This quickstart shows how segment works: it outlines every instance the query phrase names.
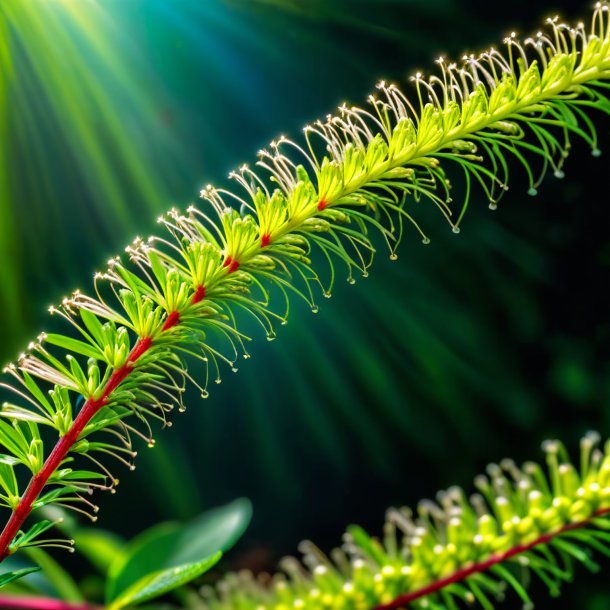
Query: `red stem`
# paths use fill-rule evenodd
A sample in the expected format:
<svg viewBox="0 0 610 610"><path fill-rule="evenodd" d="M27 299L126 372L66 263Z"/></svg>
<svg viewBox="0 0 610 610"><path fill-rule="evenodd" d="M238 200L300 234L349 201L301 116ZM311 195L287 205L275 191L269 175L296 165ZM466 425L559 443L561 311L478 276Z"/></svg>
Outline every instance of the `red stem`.
<svg viewBox="0 0 610 610"><path fill-rule="evenodd" d="M77 442L80 435L86 426L94 416L108 401L112 393L134 368L134 363L152 346L152 340L149 336L139 339L132 349L125 365L117 369L112 373L105 386L100 397L94 400L88 399L65 435L60 438L45 461L40 471L31 478L29 483L17 506L0 535L0 563L10 554L9 546L18 532L31 511L34 503L52 475L62 462L73 445ZM163 327L162 332L180 323L180 316L178 312L174 311L169 314ZM196 303L202 299L206 289L198 287L191 302Z"/></svg>
<svg viewBox="0 0 610 610"><path fill-rule="evenodd" d="M463 580L472 575L486 571L492 567L507 560L516 555L526 552L539 545L548 543L555 537L563 533L586 526L593 518L610 513L610 508L597 510L591 517L583 521L566 525L555 532L544 534L532 542L516 546L502 553L493 555L486 560L458 570L451 575L414 591L401 595L389 603L377 606L372 610L396 610L400 608L404 608L413 601L434 593L445 587Z"/></svg>
<svg viewBox="0 0 610 610"><path fill-rule="evenodd" d="M126 364L112 373L99 399L95 400L88 399L64 436L60 438L45 461L40 471L32 477L25 491L0 536L0 562L10 554L9 546L32 509L33 504L45 486L48 480L59 466L86 426L95 414L106 404L111 393L125 378L133 368L130 364ZM132 352L138 350L140 355L145 352L139 347L139 341ZM135 362L135 360L128 360L128 362Z"/></svg>
<svg viewBox="0 0 610 610"><path fill-rule="evenodd" d="M0 608L4 608L14 610L96 610L100 607L88 604L84 602L78 603L73 603L51 598L28 596L0 595Z"/></svg>

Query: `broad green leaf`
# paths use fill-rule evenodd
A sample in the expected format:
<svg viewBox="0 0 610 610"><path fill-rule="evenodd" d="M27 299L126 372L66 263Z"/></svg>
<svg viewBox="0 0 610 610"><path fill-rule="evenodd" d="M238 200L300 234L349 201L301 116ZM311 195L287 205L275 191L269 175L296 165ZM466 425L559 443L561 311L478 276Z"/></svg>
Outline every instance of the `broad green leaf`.
<svg viewBox="0 0 610 610"><path fill-rule="evenodd" d="M110 567L108 574L105 597L107 603L113 600L139 580L147 575L167 567L166 558L170 557L176 546L176 541L180 538L181 526L176 523L160 523L146 530L130 541L124 550L122 555L117 557Z"/></svg>
<svg viewBox="0 0 610 610"><path fill-rule="evenodd" d="M170 568L149 574L132 585L108 606L108 610L118 610L127 606L133 606L159 596L191 581L209 570L221 558L222 554L220 551L210 557L198 562Z"/></svg>
<svg viewBox="0 0 610 610"><path fill-rule="evenodd" d="M22 578L22 577L34 572L40 571L41 568L37 567L32 567L28 568L25 568L11 572L0 574L0 588L13 581Z"/></svg>
<svg viewBox="0 0 610 610"><path fill-rule="evenodd" d="M252 511L250 502L245 499L239 499L227 505L205 512L188 524L184 525L169 523L159 525L146 531L131 541L122 557L118 557L110 569L106 594L107 603L113 602L132 586L143 578L166 569L196 564L211 557L218 551L227 551L241 535L250 521Z"/></svg>

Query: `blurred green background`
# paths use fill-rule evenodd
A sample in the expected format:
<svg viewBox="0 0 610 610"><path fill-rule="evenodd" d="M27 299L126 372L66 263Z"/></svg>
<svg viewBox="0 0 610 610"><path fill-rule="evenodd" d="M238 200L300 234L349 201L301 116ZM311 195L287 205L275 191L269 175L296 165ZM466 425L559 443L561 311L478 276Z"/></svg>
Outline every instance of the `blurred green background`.
<svg viewBox="0 0 610 610"><path fill-rule="evenodd" d="M352 286L340 281L331 300L321 299L317 316L296 302L289 323L271 344L253 327L252 360L243 361L236 375L227 370L207 401L190 394L188 411L159 436L155 450L142 449L136 473L118 472L123 482L116 496L99 496L101 526L129 537L161 519L188 519L204 509L245 495L254 502L254 520L245 537L223 562L223 567L270 567L306 536L329 550L352 521L379 532L386 506L414 503L453 483L467 486L490 460L538 458L540 441L558 435L574 447L580 434L592 427L610 435L610 382L608 158L593 159L584 145L576 143L563 180L547 179L536 198L527 197L524 177L518 175L495 213L475 197L458 236L433 215L425 224L433 242L425 248L414 231L408 231L395 263L381 247L370 277ZM302 125L327 113L344 100L361 103L379 78L399 80L422 68L427 72L440 52L456 57L498 42L512 28L526 33L556 11L571 19L588 14L590 4L563 0L497 2L450 0L0 0L0 361L10 361L47 323L46 307L76 287L89 288L92 274L137 235L151 234L159 212L191 203L204 183L223 183L225 175L280 133L298 136ZM603 581L582 576L553 608L606 608ZM599 116L601 148L610 150L609 122ZM552 606L539 595L541 609Z"/></svg>

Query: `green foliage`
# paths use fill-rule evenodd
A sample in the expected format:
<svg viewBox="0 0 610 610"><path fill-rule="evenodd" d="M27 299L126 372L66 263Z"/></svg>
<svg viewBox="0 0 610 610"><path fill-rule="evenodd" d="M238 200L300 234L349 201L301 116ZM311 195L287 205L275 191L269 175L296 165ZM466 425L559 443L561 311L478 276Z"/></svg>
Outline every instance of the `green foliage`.
<svg viewBox="0 0 610 610"><path fill-rule="evenodd" d="M201 561L164 569L147 575L140 579L120 594L106 607L110 610L117 610L129 606L134 606L158 597L191 581L200 576L216 564L221 557L222 552L217 553Z"/></svg>
<svg viewBox="0 0 610 610"><path fill-rule="evenodd" d="M0 551L6 554L36 542L32 533L17 534L30 510L54 503L97 511L83 495L95 488L113 489L118 481L98 457L106 453L131 466L134 455L132 436L139 435L152 445L151 418L167 423L167 413L176 405L183 410L181 395L190 376L186 359L197 359L207 371L200 392L205 398L210 374L219 382L221 361L235 368L238 355L249 356L244 343L250 339L239 330L237 317L246 312L262 326L269 340L275 338L275 324L286 322L291 294L299 295L316 311L315 287L329 297L335 281L337 261L344 267L351 283L355 272L366 276L376 251L368 234L372 228L384 235L394 259L405 221L413 223L426 244L429 240L414 216L427 198L458 232L474 183L482 187L492 208L507 189L510 162L525 167L532 195L549 167L560 178L573 135L584 139L598 156L596 129L587 113L592 109L610 114L610 105L604 94L610 74L610 36L607 4L597 6L590 25L569 26L551 19L548 32L522 42L509 36L505 55L494 49L466 59L462 67L439 58L440 75L413 77L417 102L413 103L395 84L379 83L379 97L370 96L372 111L342 105L338 115L306 127L303 145L281 137L259 155L260 174L245 166L230 175L243 189L242 194L210 186L202 191L218 218L193 206L184 214L174 210L159 220L169 233L169 238L137 239L127 250L129 262L114 257L106 271L95 275L95 298L77 291L49 311L67 320L79 337L43 333L6 371L17 382L10 386L22 404L6 404L0 414L7 421L0 424L0 440L10 455L2 461L0 501L14 513L2 535ZM451 185L444 167L451 161L464 176L465 196L461 209L451 209ZM26 467L36 479L25 494L19 490L14 469ZM60 438L52 453L45 451L40 425L54 429ZM327 280L311 266L315 249L328 264ZM88 459L96 469L72 468L74 458ZM542 158L542 168L536 175L527 156Z"/></svg>
<svg viewBox="0 0 610 610"><path fill-rule="evenodd" d="M490 610L496 599L502 599L506 588L512 589L528 608L534 607L527 590L531 575L539 577L553 595L558 595L560 584L571 580L577 563L596 571L591 550L610 557L610 441L600 450L598 434L590 433L581 440L580 465L573 465L563 445L557 441L544 442L547 469L529 461L520 468L509 458L488 466L486 474L475 478L476 493L469 498L461 488L453 487L437 495L436 502L424 499L414 512L407 508L389 509L382 537L372 537L358 526L348 528L342 548L334 550L328 557L309 541L302 544L303 559L286 558L281 562L282 572L270 580L244 572L226 577L215 590L209 587L204 592L209 610L256 610L321 609L367 610L378 607L447 610L456 610L462 601Z"/></svg>
<svg viewBox="0 0 610 610"><path fill-rule="evenodd" d="M106 607L117 610L126 606L134 606L161 596L196 579L209 570L239 539L250 522L252 511L250 501L239 499L228 504L204 512L187 524L171 522L159 524L146 530L128 542L115 535L98 528L79 526L71 515L54 507L47 512L62 513L54 520L61 520L61 529L75 540L78 552L94 566L100 577L78 582L47 553L40 548L28 549L25 554L28 560L38 566L17 570L16 556L7 560L14 572L25 575L43 568L38 580L26 579L21 587L10 587L8 593L28 593L32 595L55 595L67 602L86 605L84 599L105 598ZM0 607L6 602L0 596Z"/></svg>
<svg viewBox="0 0 610 610"><path fill-rule="evenodd" d="M159 589L159 595L195 578L211 567L220 558L221 554L229 549L241 535L250 521L251 507L247 500L241 499L222 507L206 512L186 526L168 523L150 529L134 539L110 566L107 582L106 603L113 609L136 603L145 592L146 599L153 598L152 591Z"/></svg>
<svg viewBox="0 0 610 610"><path fill-rule="evenodd" d="M40 568L36 567L26 568L11 572L0 574L0 588L11 582L19 579L27 575L40 570Z"/></svg>

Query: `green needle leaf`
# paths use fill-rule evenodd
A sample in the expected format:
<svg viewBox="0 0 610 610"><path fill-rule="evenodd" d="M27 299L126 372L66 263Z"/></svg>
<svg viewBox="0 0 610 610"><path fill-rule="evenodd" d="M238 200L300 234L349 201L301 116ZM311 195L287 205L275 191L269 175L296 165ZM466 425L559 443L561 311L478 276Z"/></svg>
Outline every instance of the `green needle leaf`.
<svg viewBox="0 0 610 610"><path fill-rule="evenodd" d="M21 578L31 573L40 571L41 568L37 567L31 567L29 568L25 568L11 572L0 574L0 588L11 582Z"/></svg>

